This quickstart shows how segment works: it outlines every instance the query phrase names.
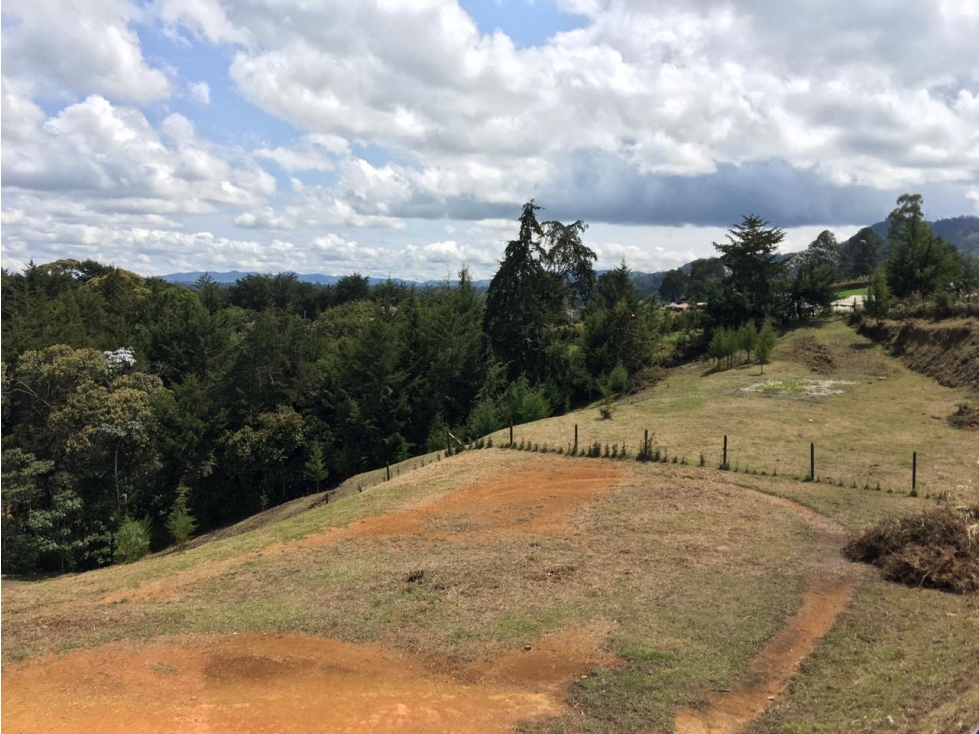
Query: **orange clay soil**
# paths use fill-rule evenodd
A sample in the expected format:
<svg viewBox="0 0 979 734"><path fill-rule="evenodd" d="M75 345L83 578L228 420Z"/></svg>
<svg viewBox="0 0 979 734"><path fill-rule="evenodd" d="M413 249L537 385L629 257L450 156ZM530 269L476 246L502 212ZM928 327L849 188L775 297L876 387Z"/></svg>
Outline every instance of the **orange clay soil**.
<svg viewBox="0 0 979 734"><path fill-rule="evenodd" d="M557 714L561 711L568 684L589 669L617 662L600 649L610 627L594 626L547 636L531 648L509 652L491 663L464 667L391 650L372 644L352 644L297 635L239 635L191 638L139 646L120 642L4 670L2 728L6 734L49 732L77 734L219 733L386 732L506 732L518 721Z"/></svg>
<svg viewBox="0 0 979 734"><path fill-rule="evenodd" d="M448 492L409 508L356 521L347 526L332 528L289 543L272 545L263 550L229 559L198 564L180 573L108 595L102 601L112 603L179 597L187 585L209 578L214 578L256 557L285 552L298 548L323 546L349 539L401 537L424 542L449 542L493 540L521 535L550 536L563 534L567 531L578 508L622 481L625 474L620 468L605 462L575 462L552 459L534 463L533 468L510 470L490 481Z"/></svg>

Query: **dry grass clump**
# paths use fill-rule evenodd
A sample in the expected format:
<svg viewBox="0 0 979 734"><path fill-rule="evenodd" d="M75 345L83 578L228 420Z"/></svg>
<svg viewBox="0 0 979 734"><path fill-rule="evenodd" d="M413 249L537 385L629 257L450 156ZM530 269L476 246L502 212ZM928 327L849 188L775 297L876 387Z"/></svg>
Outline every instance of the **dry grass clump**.
<svg viewBox="0 0 979 734"><path fill-rule="evenodd" d="M957 408L956 412L949 417L948 422L952 427L962 429L975 431L979 430L979 405L974 405L967 403L960 403Z"/></svg>
<svg viewBox="0 0 979 734"><path fill-rule="evenodd" d="M979 505L958 509L942 508L907 517L886 519L848 542L843 549L843 554L851 560L868 563L878 567L885 579L913 586L924 586L959 593L967 593L979 590Z"/></svg>

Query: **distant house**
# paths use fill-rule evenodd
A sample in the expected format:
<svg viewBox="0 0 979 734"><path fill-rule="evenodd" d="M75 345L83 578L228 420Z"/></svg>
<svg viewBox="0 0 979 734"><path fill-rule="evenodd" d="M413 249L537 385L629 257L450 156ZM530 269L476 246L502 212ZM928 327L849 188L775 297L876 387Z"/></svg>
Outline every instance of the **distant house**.
<svg viewBox="0 0 979 734"><path fill-rule="evenodd" d="M689 306L685 301L680 303L673 303L667 304L665 308L670 311L677 312L684 312L688 310Z"/></svg>

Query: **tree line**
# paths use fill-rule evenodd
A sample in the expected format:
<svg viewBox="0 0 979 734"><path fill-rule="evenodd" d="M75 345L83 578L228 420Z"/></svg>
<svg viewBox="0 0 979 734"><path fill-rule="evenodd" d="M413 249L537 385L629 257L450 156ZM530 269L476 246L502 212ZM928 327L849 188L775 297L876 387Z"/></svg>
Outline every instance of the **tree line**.
<svg viewBox="0 0 979 734"><path fill-rule="evenodd" d="M617 367L631 374L649 364L667 322L652 303L640 301L626 265L596 276L595 255L581 240L586 224L538 220L539 207L529 202L486 294L479 292L464 269L457 285L419 288L391 281L374 286L356 274L326 286L299 282L293 274L250 275L227 287L204 275L189 288L91 261L63 260L2 275L3 436L2 527L4 572L20 573L92 568L186 539L189 532L220 527L277 504L333 486L351 475L446 446L447 431L463 440L579 405L602 393Z"/></svg>

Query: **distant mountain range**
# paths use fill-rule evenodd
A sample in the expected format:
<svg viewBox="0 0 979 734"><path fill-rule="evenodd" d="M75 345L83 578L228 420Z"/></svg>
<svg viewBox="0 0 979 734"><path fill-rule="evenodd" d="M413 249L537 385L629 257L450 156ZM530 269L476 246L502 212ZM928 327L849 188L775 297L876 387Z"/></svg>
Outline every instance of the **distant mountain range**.
<svg viewBox="0 0 979 734"><path fill-rule="evenodd" d="M929 224L936 235L953 244L961 251L979 254L979 217L970 215L937 220ZM644 298L658 289L667 271L660 271L652 273L633 272L633 277ZM217 283L230 284L248 275L260 274L256 271L245 272L232 270L224 272L207 272ZM167 281L186 285L194 283L206 271L191 271L158 276ZM343 276L329 275L317 273L307 274L296 273L297 277L300 281L324 285L334 284ZM392 281L423 286L436 286L446 282L442 280L412 281L393 277ZM870 226L876 233L885 238L887 234L887 222L883 221ZM374 285L386 282L387 278L368 277L369 284ZM484 289L488 288L490 280L473 281L477 288ZM783 257L790 257L796 253L784 253ZM681 268L689 271L689 262ZM456 281L449 281L454 285Z"/></svg>
<svg viewBox="0 0 979 734"><path fill-rule="evenodd" d="M979 254L979 216L968 215L937 220L929 223L934 234L957 247L960 251ZM888 226L886 220L875 224L870 228L886 240Z"/></svg>
<svg viewBox="0 0 979 734"><path fill-rule="evenodd" d="M233 270L224 272L206 271L194 271L174 273L158 276L162 280L176 284L189 285L193 284L203 275L209 275L215 282L223 284L231 284L249 275L255 275L268 274L257 271L241 271ZM309 274L294 273L299 281L323 285L331 285L337 283L343 276L314 273ZM429 280L420 282L398 278L390 278L394 283L413 284L420 286L434 286L444 284L446 280ZM372 286L384 283L389 279L367 276L368 283ZM479 288L487 288L490 280L473 282ZM454 286L459 281L448 281Z"/></svg>

